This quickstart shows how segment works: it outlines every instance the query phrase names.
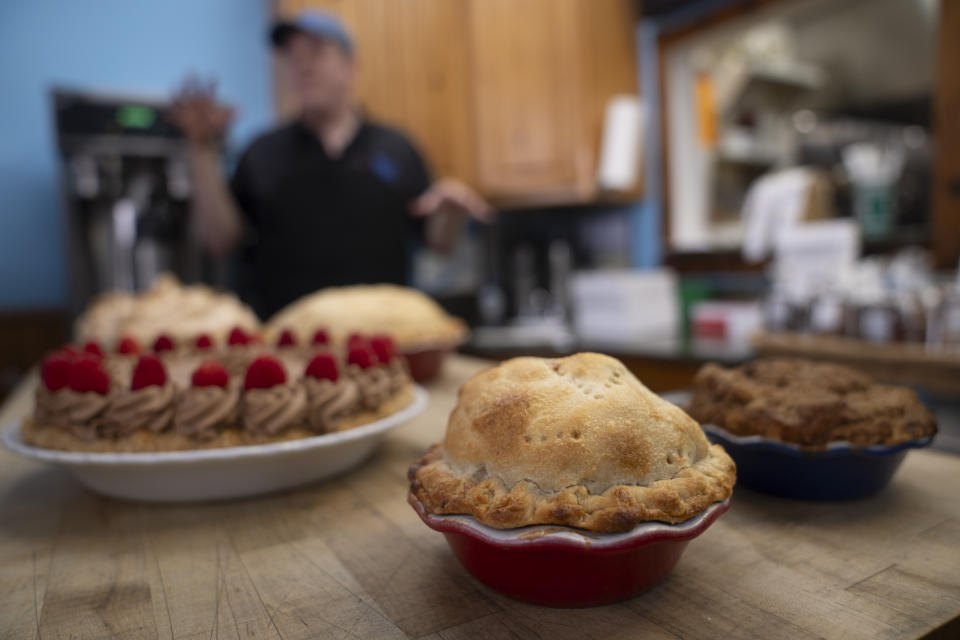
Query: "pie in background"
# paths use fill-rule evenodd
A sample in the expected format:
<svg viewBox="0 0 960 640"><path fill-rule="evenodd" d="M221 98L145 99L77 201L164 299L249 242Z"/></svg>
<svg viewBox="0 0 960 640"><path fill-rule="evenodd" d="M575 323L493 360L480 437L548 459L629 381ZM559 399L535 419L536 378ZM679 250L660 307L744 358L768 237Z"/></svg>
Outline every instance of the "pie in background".
<svg viewBox="0 0 960 640"><path fill-rule="evenodd" d="M846 441L858 446L883 445L892 446L936 434L936 419L910 388L878 384L867 374L845 366L799 359L760 359L729 369L713 363L706 365L697 373L688 412L701 423L715 425L734 435L743 436L756 435L813 449L824 449L831 442Z"/></svg>
<svg viewBox="0 0 960 640"><path fill-rule="evenodd" d="M286 331L292 331L299 341L307 341L318 326L329 330L331 340L338 342L346 341L353 332L368 334L385 334L391 336L401 352L411 352L434 348L452 348L464 341L467 335L467 325L460 319L446 313L443 308L428 296L414 289L390 284L377 284L327 288L299 299L278 312L269 320L266 330L268 340Z"/></svg>
<svg viewBox="0 0 960 640"><path fill-rule="evenodd" d="M224 343L232 329L239 327L249 333L259 331L260 323L253 311L232 294L219 291L202 284L183 285L172 274L162 274L156 278L150 288L140 293L110 292L98 296L78 318L74 326L74 339L81 344L94 340L108 350L114 350L124 338L132 338L142 345L149 346L161 335L168 336L178 343L184 343L202 335L208 336L215 343Z"/></svg>

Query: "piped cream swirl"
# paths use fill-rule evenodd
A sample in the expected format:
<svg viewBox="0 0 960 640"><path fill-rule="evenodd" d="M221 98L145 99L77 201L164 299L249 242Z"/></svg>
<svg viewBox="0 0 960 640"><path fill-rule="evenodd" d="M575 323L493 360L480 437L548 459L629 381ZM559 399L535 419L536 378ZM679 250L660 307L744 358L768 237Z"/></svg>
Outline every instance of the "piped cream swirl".
<svg viewBox="0 0 960 640"><path fill-rule="evenodd" d="M319 433L324 433L334 430L339 419L355 411L359 408L361 400L358 384L350 378L342 377L338 381L320 380L310 377L305 377L303 383L306 390L308 401L308 421L311 429Z"/></svg>
<svg viewBox="0 0 960 640"><path fill-rule="evenodd" d="M299 384L285 384L266 389L252 389L245 392L243 401L242 414L243 427L248 431L258 434L275 435L288 428L301 426L306 418L307 404L306 390Z"/></svg>
<svg viewBox="0 0 960 640"><path fill-rule="evenodd" d="M127 436L144 427L153 432L161 432L171 424L174 411L175 388L169 383L162 386L149 386L135 391L131 390L118 392L106 411L104 425L101 430L104 435L119 437Z"/></svg>
<svg viewBox="0 0 960 640"><path fill-rule="evenodd" d="M350 364L347 369L349 375L358 385L363 406L369 409L375 409L392 395L392 386L391 377L386 367L376 366L365 369Z"/></svg>
<svg viewBox="0 0 960 640"><path fill-rule="evenodd" d="M230 384L225 388L215 386L203 387L190 387L181 392L178 398L174 415L174 424L177 432L199 440L210 440L221 430L236 423L239 409L239 386Z"/></svg>
<svg viewBox="0 0 960 640"><path fill-rule="evenodd" d="M88 440L96 439L97 429L102 423L111 397L91 392L79 393L69 389L51 391L41 384L37 388L34 418L37 423L46 426L55 426L67 429L79 437Z"/></svg>

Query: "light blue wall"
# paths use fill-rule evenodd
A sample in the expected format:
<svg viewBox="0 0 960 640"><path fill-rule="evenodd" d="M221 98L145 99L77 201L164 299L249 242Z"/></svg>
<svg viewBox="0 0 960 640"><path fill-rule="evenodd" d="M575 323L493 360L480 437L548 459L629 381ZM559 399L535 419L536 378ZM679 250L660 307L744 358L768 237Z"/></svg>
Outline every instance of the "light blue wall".
<svg viewBox="0 0 960 640"><path fill-rule="evenodd" d="M240 145L272 121L269 51L264 38L269 13L266 0L0 0L0 309L55 307L65 305L68 297L65 259L60 224L57 165L47 92L52 85L166 95L190 72L218 78L221 97L236 106L239 112L231 134L231 144Z"/></svg>

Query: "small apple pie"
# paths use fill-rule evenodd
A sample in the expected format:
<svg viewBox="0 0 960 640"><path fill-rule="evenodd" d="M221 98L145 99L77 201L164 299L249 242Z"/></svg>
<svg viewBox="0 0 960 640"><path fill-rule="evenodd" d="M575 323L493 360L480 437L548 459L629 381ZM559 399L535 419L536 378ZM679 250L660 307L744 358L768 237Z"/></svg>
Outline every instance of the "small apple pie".
<svg viewBox="0 0 960 640"><path fill-rule="evenodd" d="M720 446L709 444L698 424L682 410L652 393L616 359L595 353L582 353L559 359L515 358L478 374L463 385L448 424L445 438L409 469L412 494L430 514L470 514L482 523L500 529L539 524L563 525L599 532L626 532L644 521L681 522L730 497L736 476L735 465Z"/></svg>

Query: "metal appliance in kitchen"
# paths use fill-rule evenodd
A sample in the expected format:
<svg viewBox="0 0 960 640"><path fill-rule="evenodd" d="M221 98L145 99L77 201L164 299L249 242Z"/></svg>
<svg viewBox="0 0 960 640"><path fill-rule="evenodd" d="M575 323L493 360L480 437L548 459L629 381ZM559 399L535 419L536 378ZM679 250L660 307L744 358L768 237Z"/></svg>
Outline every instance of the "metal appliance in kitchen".
<svg viewBox="0 0 960 640"><path fill-rule="evenodd" d="M203 255L190 224L189 203L191 188L185 154L186 144L179 131L164 118L168 104L163 100L55 88L51 94L54 126L61 165L61 181L70 288L70 311L76 314L93 295L110 290L138 290L148 286L158 272L172 272L185 282L206 281L221 284L223 268Z"/></svg>

